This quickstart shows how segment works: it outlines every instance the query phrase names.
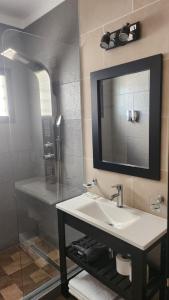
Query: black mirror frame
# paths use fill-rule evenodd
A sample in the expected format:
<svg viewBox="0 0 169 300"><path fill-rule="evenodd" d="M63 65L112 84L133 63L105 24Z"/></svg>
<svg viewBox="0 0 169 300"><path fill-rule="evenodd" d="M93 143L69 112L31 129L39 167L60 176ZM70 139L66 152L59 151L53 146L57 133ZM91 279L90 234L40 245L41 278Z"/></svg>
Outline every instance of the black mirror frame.
<svg viewBox="0 0 169 300"><path fill-rule="evenodd" d="M93 162L94 168L99 169L126 174L138 177L148 178L156 180L160 180L160 159L161 137L161 110L162 88L162 63L163 59L162 54L158 54L153 56L141 59L94 72L91 73L91 82L92 104L92 124L93 146ZM150 110L149 133L149 167L148 169L135 166L118 163L108 162L102 160L101 130L101 108L100 85L101 80L107 79L138 72L144 71L146 70L150 70Z"/></svg>

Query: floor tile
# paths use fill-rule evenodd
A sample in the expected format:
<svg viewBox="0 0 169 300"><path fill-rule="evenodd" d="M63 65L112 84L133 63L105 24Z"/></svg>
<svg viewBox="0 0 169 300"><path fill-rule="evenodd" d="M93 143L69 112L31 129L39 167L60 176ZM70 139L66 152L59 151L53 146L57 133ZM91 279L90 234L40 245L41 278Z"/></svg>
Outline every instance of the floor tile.
<svg viewBox="0 0 169 300"><path fill-rule="evenodd" d="M2 267L8 265L13 262L12 258L8 255L5 255L0 253L0 266Z"/></svg>
<svg viewBox="0 0 169 300"><path fill-rule="evenodd" d="M21 276L22 276L22 281L18 281L17 283L20 288L24 293L24 295L29 294L27 293L31 292L36 289L39 285L39 283L37 287L37 284L31 279L30 275L39 269L38 268L35 264L31 264L33 265L30 265L19 272L12 275L13 277L13 279L16 283L16 276L18 273L18 277Z"/></svg>
<svg viewBox="0 0 169 300"><path fill-rule="evenodd" d="M45 259L40 257L40 259L39 257L36 261L35 259L35 264L40 268L42 268L48 264L48 263Z"/></svg>
<svg viewBox="0 0 169 300"><path fill-rule="evenodd" d="M10 278L9 276L5 275L6 276L1 276L0 279L0 290L4 288L13 283Z"/></svg>
<svg viewBox="0 0 169 300"><path fill-rule="evenodd" d="M0 291L1 295L3 296L4 300L21 300L23 296L23 294L21 290L20 290L16 284L13 284Z"/></svg>
<svg viewBox="0 0 169 300"><path fill-rule="evenodd" d="M15 253L11 255L12 260L15 261L20 261L21 257L21 255L20 251L19 251L15 252Z"/></svg>
<svg viewBox="0 0 169 300"><path fill-rule="evenodd" d="M38 283L46 279L49 279L49 276L44 270L40 269L36 271L30 275L31 279L36 283Z"/></svg>
<svg viewBox="0 0 169 300"><path fill-rule="evenodd" d="M16 272L21 269L21 264L17 261L15 261L10 264L6 266L3 266L3 269L7 275L10 275Z"/></svg>
<svg viewBox="0 0 169 300"><path fill-rule="evenodd" d="M48 253L49 258L50 258L55 261L55 260L59 260L59 251L58 250L54 250Z"/></svg>
<svg viewBox="0 0 169 300"><path fill-rule="evenodd" d="M59 279L60 275L60 271L59 271L55 268L48 264L48 265L43 268L43 269L47 274L48 272L48 274L51 278L54 277L58 277Z"/></svg>
<svg viewBox="0 0 169 300"><path fill-rule="evenodd" d="M31 264L32 263L32 259L24 252L23 251L19 251L17 252L12 255L11 254L11 258L12 258L14 262L18 262L19 265L20 263L22 268Z"/></svg>
<svg viewBox="0 0 169 300"><path fill-rule="evenodd" d="M39 249L47 254L51 251L54 250L54 246L53 246L49 243L44 240L40 239L37 239L35 242L35 244Z"/></svg>
<svg viewBox="0 0 169 300"><path fill-rule="evenodd" d="M3 276L7 275L6 274L4 271L1 267L0 265L0 278Z"/></svg>
<svg viewBox="0 0 169 300"><path fill-rule="evenodd" d="M0 300L16 300L21 299L21 292L26 295L33 291L52 278L60 278L60 272L52 265L37 253L33 248L32 241L27 240L25 244L21 245L21 247L15 246L0 252ZM37 247L48 255L49 254L51 259L56 261L57 258L59 262L59 252L54 246L38 237L34 240ZM11 292L13 288L13 293Z"/></svg>

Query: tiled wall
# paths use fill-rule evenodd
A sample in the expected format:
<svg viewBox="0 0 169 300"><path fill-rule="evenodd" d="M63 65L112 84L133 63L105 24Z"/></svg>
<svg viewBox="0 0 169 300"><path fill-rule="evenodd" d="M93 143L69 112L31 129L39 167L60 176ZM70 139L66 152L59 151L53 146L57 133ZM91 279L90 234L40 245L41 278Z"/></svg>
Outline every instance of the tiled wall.
<svg viewBox="0 0 169 300"><path fill-rule="evenodd" d="M150 76L150 72L148 71L139 72L135 74L130 74L111 79L104 80L102 85L103 93L102 116L101 120L102 136L102 152L103 160L132 165L148 168L149 166L149 98ZM126 113L133 110L138 113L138 119L134 122L129 121Z"/></svg>
<svg viewBox="0 0 169 300"><path fill-rule="evenodd" d="M98 186L97 191L109 197L112 192L111 185L119 183L124 184L124 198L127 203L151 213L150 205L159 193L165 197L165 205L163 205L160 214L162 216L166 216L167 185L168 169L167 163L168 141L169 93L169 20L168 16L169 8L169 0L160 0L156 1L150 0L84 0L79 0L80 36L81 34L81 75L83 121L84 151L84 160L86 179L88 181L95 177L98 179ZM162 134L161 157L161 181L155 181L99 170L93 168L92 149L91 107L90 76L90 72L112 66L153 55L158 53L164 54L163 88L162 111ZM103 32L116 30L126 23L137 21L141 21L141 40L126 46L109 51L105 51L99 47L101 37Z"/></svg>
<svg viewBox="0 0 169 300"><path fill-rule="evenodd" d="M79 49L79 38L78 15L78 4L77 0L70 0L64 2L60 5L44 16L26 28L26 31L32 34L40 36L44 38L43 51L37 52L36 60L42 62L48 68L52 85L55 91L54 101L55 111L60 105L60 110L63 117L63 151L62 155L63 165L63 176L62 180L63 186L63 200L78 195L82 192L83 176L83 162L82 139L81 113L80 92L80 72Z"/></svg>

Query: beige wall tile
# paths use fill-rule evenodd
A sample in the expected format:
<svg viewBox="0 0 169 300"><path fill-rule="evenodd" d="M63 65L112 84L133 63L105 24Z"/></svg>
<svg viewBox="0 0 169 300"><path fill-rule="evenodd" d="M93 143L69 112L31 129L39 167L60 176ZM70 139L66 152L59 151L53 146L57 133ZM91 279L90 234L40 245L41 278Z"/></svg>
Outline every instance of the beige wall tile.
<svg viewBox="0 0 169 300"><path fill-rule="evenodd" d="M163 62L163 76L162 93L162 116L164 117L169 116L169 59L168 59Z"/></svg>
<svg viewBox="0 0 169 300"><path fill-rule="evenodd" d="M134 13L129 16L122 19L116 22L112 22L104 27L104 31L111 31L117 29L127 22L141 21L141 39L124 47L120 47L109 51L104 51L104 63L105 67L108 67L131 61L160 53L164 53L164 57L167 57L169 52L169 35L168 37L169 21L168 15L169 7L169 2L164 4L160 2L154 4ZM160 42L163 36L163 43Z"/></svg>
<svg viewBox="0 0 169 300"><path fill-rule="evenodd" d="M93 166L93 160L89 158L84 158L85 164L85 170L86 182L90 182L93 178L97 178L97 187L93 188L92 191L104 196L107 198L111 198L109 197L117 191L111 187L117 184L123 184L124 188L124 202L129 205L133 206L133 177L124 175L117 173L109 172L101 170L94 169Z"/></svg>
<svg viewBox="0 0 169 300"><path fill-rule="evenodd" d="M81 49L80 47L81 53L81 76L84 80L85 77L89 78L90 74L90 72L103 68L103 51L100 47L100 41L102 34L103 36L103 32L102 28L99 29L89 34L86 34L84 38L83 36L83 42L81 42Z"/></svg>
<svg viewBox="0 0 169 300"><path fill-rule="evenodd" d="M164 213L167 209L166 210L167 192L167 180L168 176L167 172L162 171L161 174L161 179L162 180L158 181L149 180L141 178L134 178L133 187L133 192L134 206L139 209L152 213L151 207L150 207L158 195L160 195L164 196L165 200L165 209L162 210L164 217Z"/></svg>
<svg viewBox="0 0 169 300"><path fill-rule="evenodd" d="M140 8L147 5L155 3L156 2L161 0L133 0L133 8L136 9Z"/></svg>
<svg viewBox="0 0 169 300"><path fill-rule="evenodd" d="M86 182L88 182L92 180L95 176L95 169L93 167L93 158L90 158L84 157L84 173Z"/></svg>
<svg viewBox="0 0 169 300"><path fill-rule="evenodd" d="M113 0L79 0L79 6L80 26L80 30L82 34L100 27L100 24L104 24L110 21L120 17L128 13L132 10L132 0L118 0L118 4L117 6L117 1Z"/></svg>
<svg viewBox="0 0 169 300"><path fill-rule="evenodd" d="M168 119L167 117L162 117L162 121L161 134L161 170L166 171L168 171L168 133L169 135L168 126L169 126Z"/></svg>
<svg viewBox="0 0 169 300"><path fill-rule="evenodd" d="M132 205L133 203L133 181L133 177L124 175L117 173L109 172L101 170L96 170L95 172L97 180L98 180L98 187L101 193L107 197L109 199L112 194L116 193L116 189L115 189L111 187L118 184L122 184L124 189L124 202L129 205Z"/></svg>
<svg viewBox="0 0 169 300"><path fill-rule="evenodd" d="M92 139L92 120L90 119L83 119L83 140L84 146L83 144L84 148L84 156L88 158L92 158L93 154Z"/></svg>

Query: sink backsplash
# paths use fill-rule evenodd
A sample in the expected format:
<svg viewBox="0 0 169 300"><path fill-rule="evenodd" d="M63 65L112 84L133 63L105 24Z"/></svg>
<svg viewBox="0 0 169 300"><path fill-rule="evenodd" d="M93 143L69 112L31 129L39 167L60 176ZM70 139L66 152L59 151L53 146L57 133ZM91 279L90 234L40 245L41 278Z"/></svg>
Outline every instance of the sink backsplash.
<svg viewBox="0 0 169 300"><path fill-rule="evenodd" d="M161 182L144 179L140 178L136 178L131 176L121 175L114 173L113 174L105 171L102 171L91 168L91 174L95 174L93 176L87 173L85 174L89 177L88 182L92 178L97 176L97 185L94 187L88 189L89 192L95 193L104 197L110 199L110 195L113 195L113 190L110 186L118 184L123 184L124 204L159 216L167 218L167 208L166 204L167 194L167 190L165 192L165 186L167 188L167 182L163 184L163 188L161 188L162 183ZM164 198L164 203L161 204L160 210L156 212L152 210L152 203L154 203L160 193ZM164 179L167 181L167 178Z"/></svg>

